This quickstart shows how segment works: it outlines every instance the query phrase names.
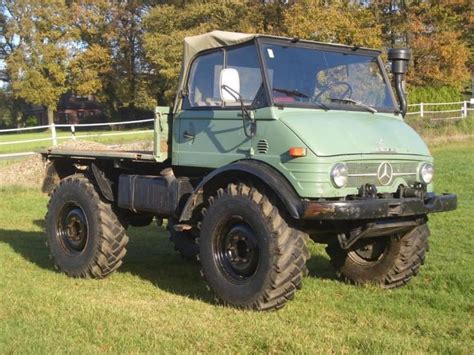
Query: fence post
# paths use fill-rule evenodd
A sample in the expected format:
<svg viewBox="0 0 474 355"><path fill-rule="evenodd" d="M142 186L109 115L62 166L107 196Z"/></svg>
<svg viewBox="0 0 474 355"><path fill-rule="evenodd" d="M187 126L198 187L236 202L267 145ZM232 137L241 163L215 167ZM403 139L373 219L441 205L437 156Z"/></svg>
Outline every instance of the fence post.
<svg viewBox="0 0 474 355"><path fill-rule="evenodd" d="M55 147L57 146L57 139L56 128L54 122L53 122L50 127L51 127L52 143L54 148Z"/></svg>
<svg viewBox="0 0 474 355"><path fill-rule="evenodd" d="M424 116L424 107L422 101L420 104L420 117L423 118Z"/></svg>
<svg viewBox="0 0 474 355"><path fill-rule="evenodd" d="M469 102L465 101L463 102L462 115L460 115L464 118L468 117L467 116L467 103Z"/></svg>
<svg viewBox="0 0 474 355"><path fill-rule="evenodd" d="M75 125L71 125L70 127L72 136L72 140L76 140L75 131Z"/></svg>

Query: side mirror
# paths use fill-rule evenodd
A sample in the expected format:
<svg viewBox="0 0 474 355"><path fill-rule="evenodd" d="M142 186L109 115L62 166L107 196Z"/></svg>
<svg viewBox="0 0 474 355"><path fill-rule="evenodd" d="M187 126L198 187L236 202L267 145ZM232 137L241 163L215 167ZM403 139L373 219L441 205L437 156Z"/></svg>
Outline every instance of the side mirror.
<svg viewBox="0 0 474 355"><path fill-rule="evenodd" d="M226 68L221 71L220 76L220 95L222 100L226 103L232 103L236 102L240 100L240 79L239 74L237 70L233 68Z"/></svg>

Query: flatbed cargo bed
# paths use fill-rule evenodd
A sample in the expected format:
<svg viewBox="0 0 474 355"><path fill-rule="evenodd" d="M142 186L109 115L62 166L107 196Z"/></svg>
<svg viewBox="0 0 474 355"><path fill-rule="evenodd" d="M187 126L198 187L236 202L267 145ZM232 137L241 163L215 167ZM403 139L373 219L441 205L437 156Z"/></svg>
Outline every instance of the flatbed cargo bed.
<svg viewBox="0 0 474 355"><path fill-rule="evenodd" d="M89 159L94 160L98 158L105 159L121 159L126 160L141 161L154 162L156 161L152 151L114 150L83 150L75 149L71 150L67 149L52 149L42 150L37 152L49 158L60 157L68 157L76 159Z"/></svg>

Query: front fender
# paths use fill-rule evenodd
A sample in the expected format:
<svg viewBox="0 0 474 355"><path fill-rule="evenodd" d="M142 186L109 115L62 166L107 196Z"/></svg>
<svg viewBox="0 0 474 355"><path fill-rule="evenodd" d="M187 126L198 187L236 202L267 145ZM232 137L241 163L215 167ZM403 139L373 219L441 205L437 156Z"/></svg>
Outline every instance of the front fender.
<svg viewBox="0 0 474 355"><path fill-rule="evenodd" d="M222 179L234 180L239 177L243 177L252 179L271 190L281 202L291 217L298 218L303 214L304 208L303 202L298 196L294 189L285 177L274 168L263 162L255 160L241 160L214 170L205 177L194 190L190 197L188 198L179 218L179 222L189 221L195 208L203 202L203 194L205 187L212 183Z"/></svg>

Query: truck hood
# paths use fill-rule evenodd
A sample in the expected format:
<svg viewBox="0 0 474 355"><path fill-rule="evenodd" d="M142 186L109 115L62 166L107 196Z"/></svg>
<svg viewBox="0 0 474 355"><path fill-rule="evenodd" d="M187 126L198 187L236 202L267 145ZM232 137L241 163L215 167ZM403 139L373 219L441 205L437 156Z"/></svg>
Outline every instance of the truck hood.
<svg viewBox="0 0 474 355"><path fill-rule="evenodd" d="M279 116L281 121L287 126L318 156L330 156L354 154L393 154L431 156L426 145L418 134L402 120L391 115L349 111L322 111L300 109L302 110L281 112Z"/></svg>

